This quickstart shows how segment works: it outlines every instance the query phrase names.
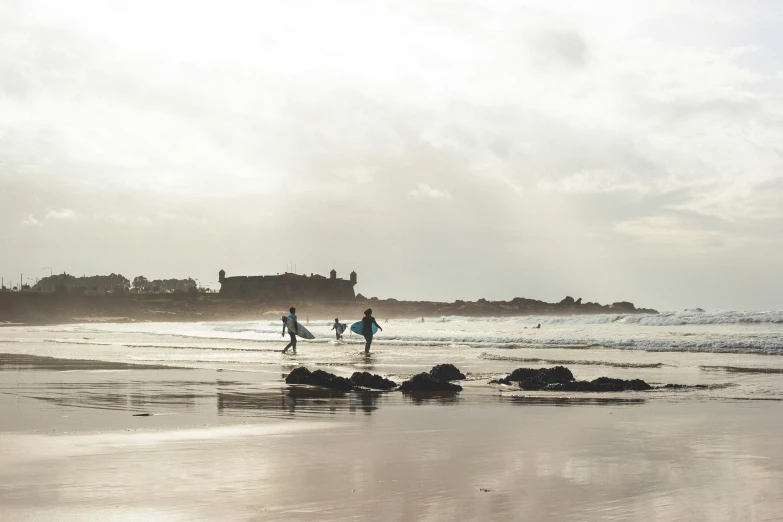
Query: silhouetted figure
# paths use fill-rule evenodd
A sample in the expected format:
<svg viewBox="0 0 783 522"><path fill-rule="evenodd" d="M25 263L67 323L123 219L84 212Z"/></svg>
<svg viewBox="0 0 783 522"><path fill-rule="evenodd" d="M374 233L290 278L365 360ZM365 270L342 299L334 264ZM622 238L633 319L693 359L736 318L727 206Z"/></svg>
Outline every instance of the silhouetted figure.
<svg viewBox="0 0 783 522"><path fill-rule="evenodd" d="M534 328L539 329L541 328L541 324L540 323Z"/></svg>
<svg viewBox="0 0 783 522"><path fill-rule="evenodd" d="M382 331L382 327L379 326L372 314L372 309L368 309L364 312L365 316L362 320L363 325L362 330L363 335L366 341L365 350L365 354L369 353L370 349L373 339L373 330L372 328L374 324L378 329L378 330Z"/></svg>
<svg viewBox="0 0 783 522"><path fill-rule="evenodd" d="M283 350L282 353L287 353L288 348L292 348L294 354L296 354L296 343L297 345L296 335L298 328L297 316L295 314L296 309L292 307L289 309L290 313L287 317L283 317L283 323L284 323L282 335L284 338L287 327L290 338L290 341ZM287 319L291 319L293 327L289 326Z"/></svg>
<svg viewBox="0 0 783 522"><path fill-rule="evenodd" d="M333 326L332 330L335 330L336 337L336 341L337 339L338 341L343 338L340 332L340 327L341 325L338 318L335 318L335 322Z"/></svg>

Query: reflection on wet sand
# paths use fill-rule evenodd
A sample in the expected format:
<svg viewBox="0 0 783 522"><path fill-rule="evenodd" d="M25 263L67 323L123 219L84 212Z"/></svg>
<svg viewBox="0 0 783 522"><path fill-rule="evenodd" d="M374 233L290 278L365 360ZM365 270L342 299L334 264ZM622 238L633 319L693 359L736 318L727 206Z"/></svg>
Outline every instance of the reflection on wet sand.
<svg viewBox="0 0 783 522"><path fill-rule="evenodd" d="M54 359L49 357L0 355L0 367L17 370L11 379L0 380L0 393L20 398L32 399L60 407L170 415L197 414L201 416L218 415L222 417L310 417L357 413L372 414L382 406L441 405L504 403L522 405L628 405L645 403L639 396L570 397L554 397L550 395L519 395L483 390L467 390L461 393L449 392L385 392L369 390L342 391L303 385L286 385L276 379L263 378L264 386L253 373L210 370L164 368L96 361Z"/></svg>
<svg viewBox="0 0 783 522"><path fill-rule="evenodd" d="M598 406L605 405L637 405L646 403L646 399L640 398L606 397L556 397L539 395L541 396L505 396L504 400L511 404L528 405L567 406L573 406L594 405Z"/></svg>
<svg viewBox="0 0 783 522"><path fill-rule="evenodd" d="M14 354L0 353L0 371L68 371L113 370L150 369L171 370L172 366L153 365L149 364L123 363L106 361L77 359L65 359L52 357L20 354Z"/></svg>
<svg viewBox="0 0 783 522"><path fill-rule="evenodd" d="M43 386L39 383L18 383L14 388L14 394L20 397L40 400L57 406L130 411L157 410L168 410L194 407L197 400L211 397L210 393L193 391L185 392L170 391L171 388L179 388L183 383L155 383L131 381L107 381L103 382L69 382L47 383ZM198 388L205 384L198 382L187 383L187 387ZM4 388L2 392L9 393Z"/></svg>
<svg viewBox="0 0 783 522"><path fill-rule="evenodd" d="M356 390L349 392L306 386L287 386L277 390L265 392L217 392L217 412L222 415L248 416L286 416L295 414L310 415L336 414L342 412L355 412L360 411L369 414L378 409L382 393L366 390Z"/></svg>
<svg viewBox="0 0 783 522"><path fill-rule="evenodd" d="M783 508L778 492L783 485L782 413L780 404L661 401L643 393L565 396L469 384L462 393L348 392L283 383L278 368L267 373L148 367L27 357L0 359L0 366L19 370L0 372L0 519L51 520L65 519L308 520L573 520L701 520L774 519Z"/></svg>
<svg viewBox="0 0 783 522"><path fill-rule="evenodd" d="M449 391L429 392L418 391L414 392L407 392L402 394L403 400L404 402L416 405L430 404L433 405L451 405L456 404L464 400L459 392Z"/></svg>

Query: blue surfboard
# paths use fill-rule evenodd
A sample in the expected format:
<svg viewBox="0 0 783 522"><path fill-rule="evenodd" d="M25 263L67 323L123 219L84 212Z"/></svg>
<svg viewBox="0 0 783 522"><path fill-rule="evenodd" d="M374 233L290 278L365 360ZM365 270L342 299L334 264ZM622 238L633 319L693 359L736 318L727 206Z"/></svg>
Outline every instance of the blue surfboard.
<svg viewBox="0 0 783 522"><path fill-rule="evenodd" d="M350 328L352 332L353 332L359 335L363 335L363 323L364 322L360 321L359 322L353 323ZM372 331L373 335L377 333L378 331L378 327L374 324L372 324Z"/></svg>

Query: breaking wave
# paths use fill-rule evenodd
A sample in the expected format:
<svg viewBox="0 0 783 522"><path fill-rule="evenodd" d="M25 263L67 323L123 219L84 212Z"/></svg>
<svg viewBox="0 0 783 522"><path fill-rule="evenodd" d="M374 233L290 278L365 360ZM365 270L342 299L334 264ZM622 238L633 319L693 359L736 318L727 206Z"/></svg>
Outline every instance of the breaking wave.
<svg viewBox="0 0 783 522"><path fill-rule="evenodd" d="M470 317L448 316L429 320L436 322L511 322L525 325L548 324L633 324L645 326L668 326L691 325L776 323L783 324L783 310L769 311L704 311L700 309L689 309L681 312L663 312L659 314L609 314L554 316L493 317Z"/></svg>
<svg viewBox="0 0 783 522"><path fill-rule="evenodd" d="M703 365L699 368L709 371L724 371L730 373L748 373L752 374L756 373L773 374L783 374L783 368L755 367L718 366Z"/></svg>

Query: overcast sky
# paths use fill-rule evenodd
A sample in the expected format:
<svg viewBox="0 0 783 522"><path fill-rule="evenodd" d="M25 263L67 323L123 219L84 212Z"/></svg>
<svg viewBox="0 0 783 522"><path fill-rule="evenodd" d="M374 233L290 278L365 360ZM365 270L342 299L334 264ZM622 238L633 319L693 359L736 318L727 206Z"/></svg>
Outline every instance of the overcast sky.
<svg viewBox="0 0 783 522"><path fill-rule="evenodd" d="M553 301L569 295L603 303L624 300L661 309L700 308L783 309L783 2L773 1L388 1L167 1L1 0L0 11L0 277L43 277L47 267L77 275L119 273L129 277L193 277L215 286L221 267L230 275L277 274L292 260L300 273L358 272L357 291L369 296L438 300L529 297Z"/></svg>

